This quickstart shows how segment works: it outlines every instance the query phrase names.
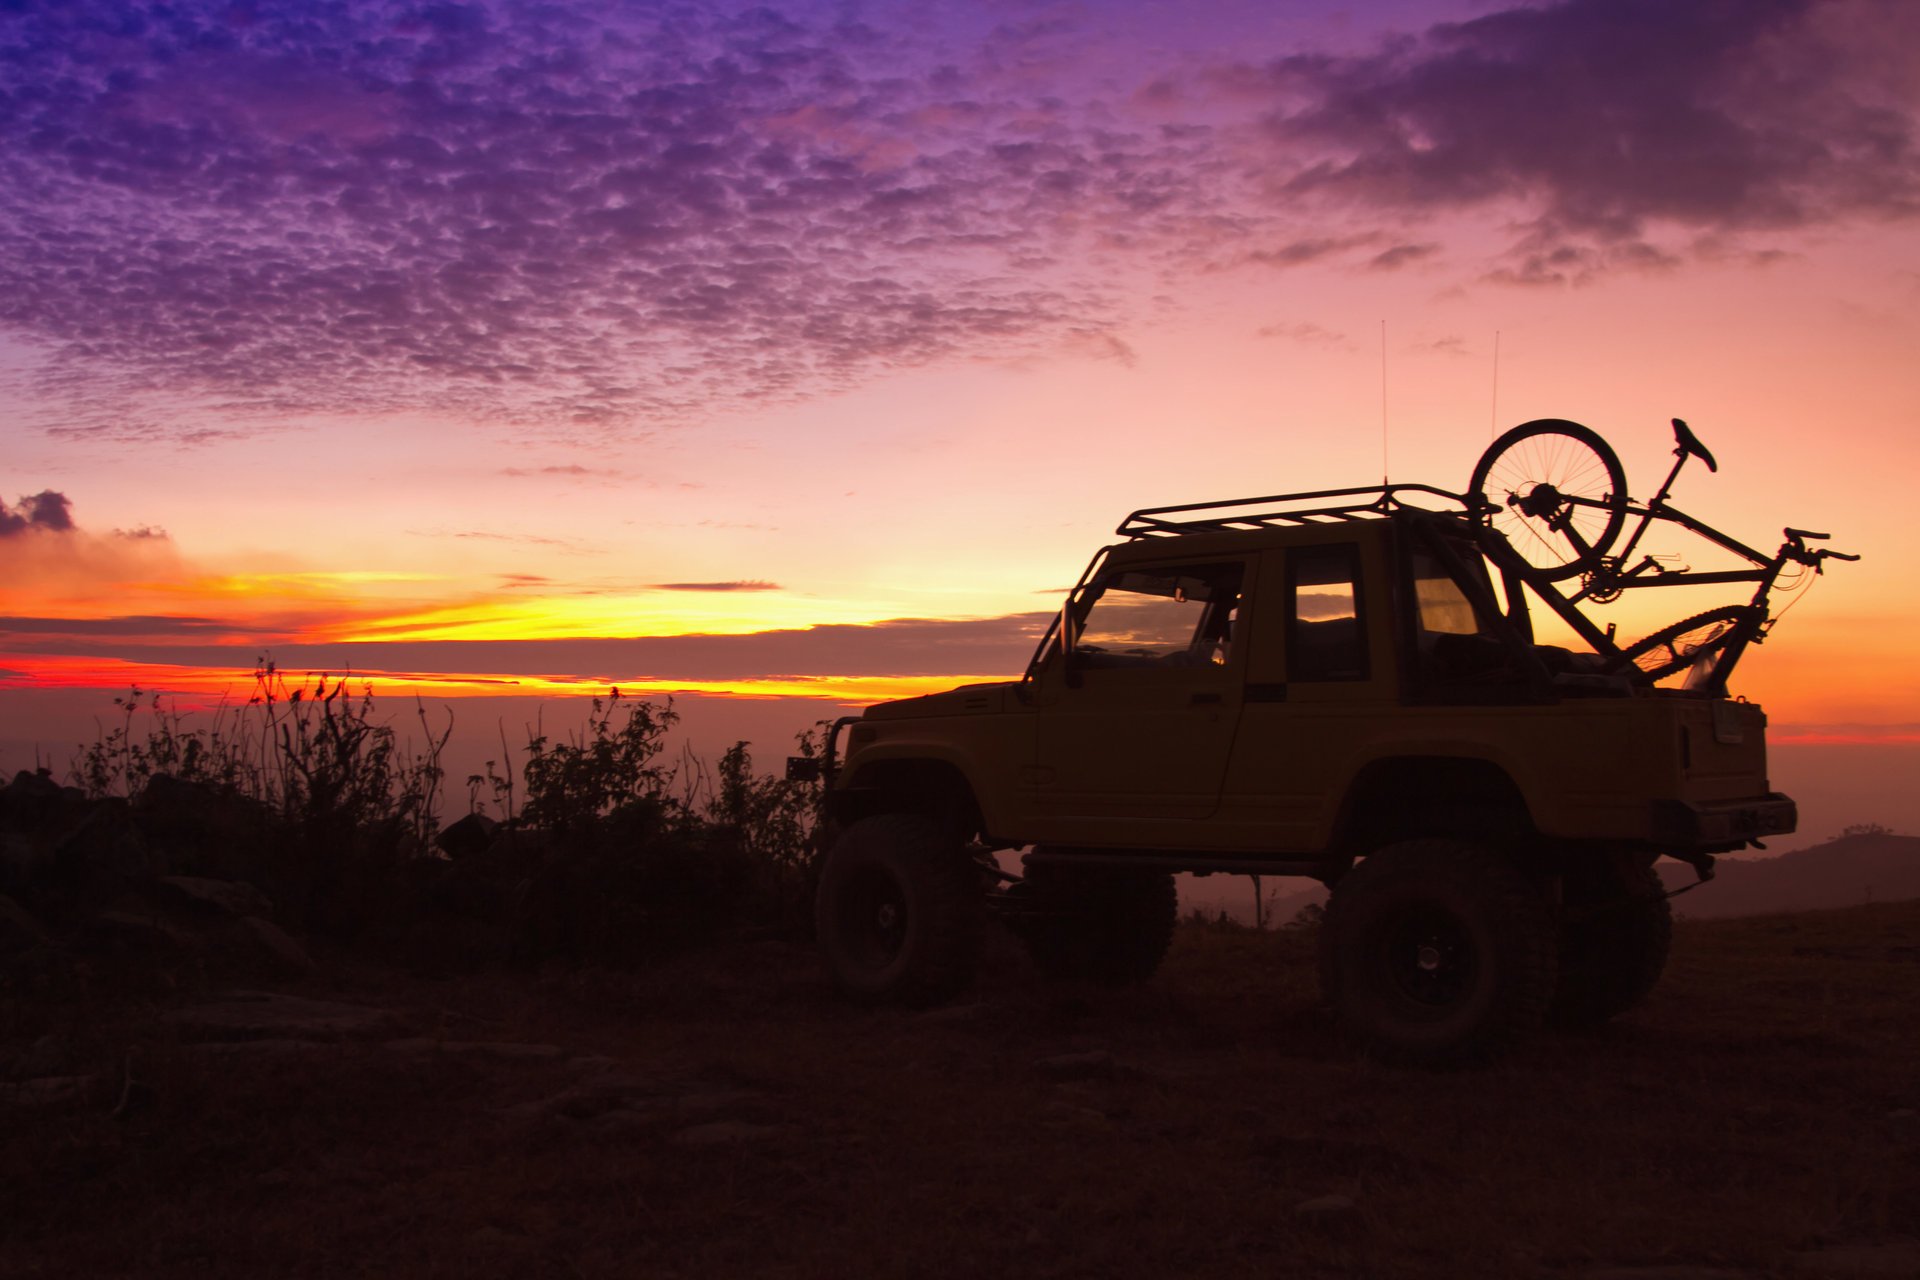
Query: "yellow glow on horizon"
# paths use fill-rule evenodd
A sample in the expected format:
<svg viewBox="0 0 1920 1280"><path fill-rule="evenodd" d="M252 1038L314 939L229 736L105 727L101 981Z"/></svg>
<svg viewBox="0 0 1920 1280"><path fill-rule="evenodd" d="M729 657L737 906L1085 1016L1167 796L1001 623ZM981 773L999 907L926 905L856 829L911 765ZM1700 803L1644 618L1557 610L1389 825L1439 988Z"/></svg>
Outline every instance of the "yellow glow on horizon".
<svg viewBox="0 0 1920 1280"><path fill-rule="evenodd" d="M898 611L884 607L855 607L812 600L782 599L772 593L752 593L751 605L733 593L715 593L712 603L701 599L701 593L675 593L669 598L653 595L538 596L516 599L489 598L431 607L392 616L351 620L326 629L326 638L339 641L534 640L643 636L734 635L828 625L859 625L897 618Z"/></svg>
<svg viewBox="0 0 1920 1280"><path fill-rule="evenodd" d="M862 704L937 693L965 684L1004 682L1008 673L979 675L895 676L836 676L693 680L596 678L566 679L474 673L423 674L414 672L283 670L276 672L292 688L323 674L331 680L344 679L355 693L370 687L376 696L454 698L478 696L602 696L615 687L625 696L651 697L685 693L759 699L795 698ZM208 695L250 696L259 683L253 668L193 667L162 663L142 663L113 658L87 658L0 654L0 664L24 670L25 677L0 677L0 690L46 688L138 689Z"/></svg>

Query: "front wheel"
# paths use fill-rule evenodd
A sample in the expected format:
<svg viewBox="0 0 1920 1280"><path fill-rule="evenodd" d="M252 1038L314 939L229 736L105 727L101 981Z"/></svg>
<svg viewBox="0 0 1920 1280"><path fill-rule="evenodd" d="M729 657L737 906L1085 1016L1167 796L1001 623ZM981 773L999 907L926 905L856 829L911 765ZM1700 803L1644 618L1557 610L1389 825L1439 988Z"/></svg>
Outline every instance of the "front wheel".
<svg viewBox="0 0 1920 1280"><path fill-rule="evenodd" d="M867 818L850 826L832 846L823 866L815 901L816 933L832 979L845 994L866 1002L925 1005L951 997L972 979L981 943L985 906L980 870L960 845L933 821L918 814L887 814Z"/></svg>
<svg viewBox="0 0 1920 1280"><path fill-rule="evenodd" d="M1484 846L1456 839L1421 839L1388 846L1367 857L1338 884L1327 905L1321 932L1320 978L1323 992L1343 1030L1375 1054L1396 1060L1435 1066L1484 1056L1508 1041L1543 1024L1555 986L1557 930L1545 886L1506 857Z"/></svg>
<svg viewBox="0 0 1920 1280"><path fill-rule="evenodd" d="M1625 474L1616 454L1603 438L1586 426L1562 419L1538 419L1516 426L1496 440L1480 458L1472 474L1468 493L1483 496L1491 505L1488 522L1546 580L1561 580L1597 567L1619 533L1624 520L1627 497Z"/></svg>

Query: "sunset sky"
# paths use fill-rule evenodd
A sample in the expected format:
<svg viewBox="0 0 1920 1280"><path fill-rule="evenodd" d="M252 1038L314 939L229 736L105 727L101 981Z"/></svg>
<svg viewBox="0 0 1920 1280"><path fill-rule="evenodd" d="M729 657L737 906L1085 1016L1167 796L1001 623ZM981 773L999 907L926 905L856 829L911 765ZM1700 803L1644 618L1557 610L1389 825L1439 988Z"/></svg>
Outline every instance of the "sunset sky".
<svg viewBox="0 0 1920 1280"><path fill-rule="evenodd" d="M1675 500L1763 547L1787 524L1829 531L1862 563L1836 567L1744 664L1735 690L1767 703L1779 741L1920 742L1920 375L1920 7L1905 0L1663 0L1097 3L187 4L12 4L0 16L0 768L68 730L63 714L134 684L203 696L245 683L260 653L293 671L349 669L431 697L530 696L607 686L749 699L798 726L841 705L1018 671L1047 612L1122 515L1142 505L1375 482L1390 475L1459 489L1494 431L1540 415L1584 421L1616 443L1638 495L1665 474L1673 415L1688 419L1722 464L1685 475ZM1623 633L1644 633L1676 614L1667 599L1616 605Z"/></svg>

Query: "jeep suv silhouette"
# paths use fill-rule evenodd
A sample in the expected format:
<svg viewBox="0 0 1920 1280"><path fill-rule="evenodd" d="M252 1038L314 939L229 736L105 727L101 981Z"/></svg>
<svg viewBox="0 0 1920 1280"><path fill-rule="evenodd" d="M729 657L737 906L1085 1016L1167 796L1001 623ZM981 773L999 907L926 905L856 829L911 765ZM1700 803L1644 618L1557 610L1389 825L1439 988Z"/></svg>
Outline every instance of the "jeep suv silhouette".
<svg viewBox="0 0 1920 1280"><path fill-rule="evenodd" d="M1594 1023L1631 1008L1653 988L1668 954L1671 912L1654 861L1675 855L1710 876L1713 856L1795 828L1795 804L1768 787L1761 708L1697 690L1659 687L1631 648L1585 653L1535 642L1527 600L1542 578L1496 526L1497 499L1399 484L1134 511L1087 568L1019 679L876 705L835 725L825 759L830 834L816 897L817 936L836 984L857 999L923 1004L949 997L970 980L986 915L998 913L1048 974L1112 983L1146 979L1161 961L1177 922L1173 872L1311 876L1332 889L1321 930L1321 986L1341 1026L1378 1054L1429 1063L1477 1055L1543 1022ZM1683 671L1693 650L1668 646L1657 676ZM992 853L1026 847L1020 876L1001 871Z"/></svg>

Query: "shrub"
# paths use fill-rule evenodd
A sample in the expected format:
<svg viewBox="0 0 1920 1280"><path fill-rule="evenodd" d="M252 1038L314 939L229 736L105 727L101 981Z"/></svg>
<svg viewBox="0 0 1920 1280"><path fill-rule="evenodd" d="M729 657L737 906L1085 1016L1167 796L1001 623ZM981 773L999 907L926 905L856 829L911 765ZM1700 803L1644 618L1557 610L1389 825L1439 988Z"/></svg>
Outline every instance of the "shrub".
<svg viewBox="0 0 1920 1280"><path fill-rule="evenodd" d="M506 821L469 820L457 862L436 851L439 758L453 724L435 734L416 700L426 745L417 751L377 717L373 693L327 675L292 686L263 658L252 697L241 707L220 706L205 725L138 688L115 702L120 719L74 760L74 779L94 798L129 795L169 869L250 881L269 893L286 919L335 934L383 937L408 946L433 939L475 958L638 960L707 939L733 927L799 927L808 917L819 786L755 774L747 742L738 742L720 757L715 778L691 755L669 768L661 759L666 736L680 719L672 704L624 698L617 688L593 699L583 730L557 741L534 729L517 778L511 761L468 779L469 808L478 813L483 789L502 807ZM802 754L819 754L818 727L799 735Z"/></svg>

